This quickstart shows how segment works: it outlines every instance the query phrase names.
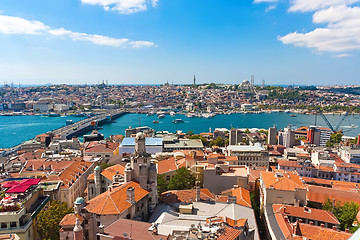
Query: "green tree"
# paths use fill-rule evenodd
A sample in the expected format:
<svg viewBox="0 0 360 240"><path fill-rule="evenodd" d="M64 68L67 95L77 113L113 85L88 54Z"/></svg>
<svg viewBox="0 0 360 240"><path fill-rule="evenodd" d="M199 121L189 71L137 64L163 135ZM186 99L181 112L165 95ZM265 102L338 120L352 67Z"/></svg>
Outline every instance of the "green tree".
<svg viewBox="0 0 360 240"><path fill-rule="evenodd" d="M225 146L225 142L224 141L221 137L217 137L217 139L213 140L210 142L210 146L214 146L223 147Z"/></svg>
<svg viewBox="0 0 360 240"><path fill-rule="evenodd" d="M192 136L194 133L192 131L188 131L187 134L188 136Z"/></svg>
<svg viewBox="0 0 360 240"><path fill-rule="evenodd" d="M326 147L332 147L336 144L339 144L342 140L342 136L344 135L340 132L335 132L337 133L333 133L330 137L330 139L328 142L327 140Z"/></svg>
<svg viewBox="0 0 360 240"><path fill-rule="evenodd" d="M43 210L39 213L38 218L38 222L37 226L39 235L40 235L41 239L46 240L57 240L60 238L59 233L60 228L59 224L63 217L68 214L73 212L73 208L68 208L66 203L57 201L52 201L54 202L51 202L50 206L47 210Z"/></svg>
<svg viewBox="0 0 360 240"><path fill-rule="evenodd" d="M164 175L162 175L158 174L157 177L157 182L158 192L158 196L159 196L164 192L168 190L167 185L167 183Z"/></svg>
<svg viewBox="0 0 360 240"><path fill-rule="evenodd" d="M172 177L171 178L167 187L168 190L177 190L190 189L194 187L195 185L195 178L187 168L184 167L177 169L175 175Z"/></svg>
<svg viewBox="0 0 360 240"><path fill-rule="evenodd" d="M250 133L249 129L247 127L244 132L245 133Z"/></svg>
<svg viewBox="0 0 360 240"><path fill-rule="evenodd" d="M359 210L359 206L357 203L351 202L346 202L342 205L339 201L333 208L332 201L329 199L327 199L322 206L323 210L332 211L337 219L339 220L340 224L340 228L341 230L350 229L353 231L357 229L352 228L352 224L355 220L357 214Z"/></svg>

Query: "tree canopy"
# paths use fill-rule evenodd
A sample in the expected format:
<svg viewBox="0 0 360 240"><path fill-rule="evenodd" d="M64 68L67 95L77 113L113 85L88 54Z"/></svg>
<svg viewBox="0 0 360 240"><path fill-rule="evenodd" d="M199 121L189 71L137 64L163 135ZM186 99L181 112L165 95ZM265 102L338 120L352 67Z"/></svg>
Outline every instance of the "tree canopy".
<svg viewBox="0 0 360 240"><path fill-rule="evenodd" d="M356 216L359 210L359 206L357 203L351 202L344 202L346 203L342 204L339 202L335 205L333 210L332 200L328 199L324 202L322 208L325 210L329 211L333 211L334 214L339 221L340 223L340 229L344 231L345 229L349 229L352 227L352 223L356 220Z"/></svg>
<svg viewBox="0 0 360 240"><path fill-rule="evenodd" d="M225 146L225 142L224 141L221 137L217 137L216 139L211 141L210 144L210 146L214 146L223 147Z"/></svg>
<svg viewBox="0 0 360 240"><path fill-rule="evenodd" d="M59 233L60 228L59 224L63 217L68 214L73 212L73 208L68 208L66 203L57 201L52 201L49 208L47 210L43 210L39 213L37 226L39 235L40 235L41 239L46 240L57 240L60 238Z"/></svg>
<svg viewBox="0 0 360 240"><path fill-rule="evenodd" d="M194 187L195 185L195 178L187 168L184 167L177 169L175 175L172 177L171 178L167 187L168 190L177 190L190 189Z"/></svg>

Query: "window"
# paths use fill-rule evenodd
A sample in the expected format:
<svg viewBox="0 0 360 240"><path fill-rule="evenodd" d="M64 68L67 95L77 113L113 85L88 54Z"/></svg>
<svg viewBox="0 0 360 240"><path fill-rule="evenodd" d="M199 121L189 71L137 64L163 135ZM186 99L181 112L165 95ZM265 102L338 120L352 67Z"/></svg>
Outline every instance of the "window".
<svg viewBox="0 0 360 240"><path fill-rule="evenodd" d="M97 222L97 223L98 228L101 224L100 222Z"/></svg>
<svg viewBox="0 0 360 240"><path fill-rule="evenodd" d="M7 223L5 222L1 222L1 226L2 230L3 228L7 228Z"/></svg>
<svg viewBox="0 0 360 240"><path fill-rule="evenodd" d="M144 203L141 204L141 209L145 208L144 207Z"/></svg>
<svg viewBox="0 0 360 240"><path fill-rule="evenodd" d="M16 228L17 227L17 223L15 222L10 222L10 227L12 228Z"/></svg>

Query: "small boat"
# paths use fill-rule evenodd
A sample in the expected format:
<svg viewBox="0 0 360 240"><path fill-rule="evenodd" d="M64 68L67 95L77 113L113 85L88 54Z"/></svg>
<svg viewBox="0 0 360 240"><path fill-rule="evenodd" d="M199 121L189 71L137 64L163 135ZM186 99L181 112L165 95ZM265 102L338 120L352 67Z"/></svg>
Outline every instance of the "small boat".
<svg viewBox="0 0 360 240"><path fill-rule="evenodd" d="M160 119L165 118L165 115L163 114L159 114L158 117Z"/></svg>
<svg viewBox="0 0 360 240"><path fill-rule="evenodd" d="M153 123L155 124L160 122L158 120L154 120Z"/></svg>
<svg viewBox="0 0 360 240"><path fill-rule="evenodd" d="M297 115L293 114L291 114L290 117L297 117Z"/></svg>
<svg viewBox="0 0 360 240"><path fill-rule="evenodd" d="M173 112L172 110L169 114L172 116L176 115L175 114L174 110Z"/></svg>
<svg viewBox="0 0 360 240"><path fill-rule="evenodd" d="M175 123L183 123L185 122L181 119L176 119L171 122Z"/></svg>

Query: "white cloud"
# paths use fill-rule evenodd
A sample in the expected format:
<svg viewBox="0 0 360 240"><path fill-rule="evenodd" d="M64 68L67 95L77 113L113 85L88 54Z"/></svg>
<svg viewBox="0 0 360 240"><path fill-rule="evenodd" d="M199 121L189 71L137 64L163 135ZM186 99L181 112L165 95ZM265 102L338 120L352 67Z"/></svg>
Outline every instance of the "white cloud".
<svg viewBox="0 0 360 240"><path fill-rule="evenodd" d="M285 44L292 44L296 46L311 48L321 52L342 52L360 49L360 7L336 6L315 12L313 16L313 23L326 24L327 26L323 28L317 28L314 30L307 33L300 33L294 32L278 38L281 41Z"/></svg>
<svg viewBox="0 0 360 240"><path fill-rule="evenodd" d="M38 21L31 21L27 20L17 17L8 16L0 15L0 32L1 32L5 34L40 34L47 30L49 27Z"/></svg>
<svg viewBox="0 0 360 240"><path fill-rule="evenodd" d="M271 5L265 9L265 12L269 12L277 7L275 5Z"/></svg>
<svg viewBox="0 0 360 240"><path fill-rule="evenodd" d="M360 0L291 0L290 3L291 5L289 9L290 12L301 12L314 11L327 8L333 6L346 5L350 5L359 1Z"/></svg>
<svg viewBox="0 0 360 240"><path fill-rule="evenodd" d="M82 0L80 1L84 4L95 5L99 5L101 6L107 11L111 10L116 11L121 14L130 14L139 12L147 10L148 5L152 5L150 6L155 7L158 5L158 0Z"/></svg>
<svg viewBox="0 0 360 240"><path fill-rule="evenodd" d="M350 54L344 54L346 53L342 54L334 55L334 57L340 58L349 57L352 55Z"/></svg>
<svg viewBox="0 0 360 240"><path fill-rule="evenodd" d="M77 32L73 32L64 28L54 29L38 21L31 21L17 17L15 17L0 15L0 32L4 34L23 34L28 35L41 34L45 35L47 34L56 37L62 37L71 39L77 41L87 41L97 45L103 45L105 46L138 48L155 46L155 44L151 42L147 41L131 41L126 38L115 38L94 34L90 34Z"/></svg>

